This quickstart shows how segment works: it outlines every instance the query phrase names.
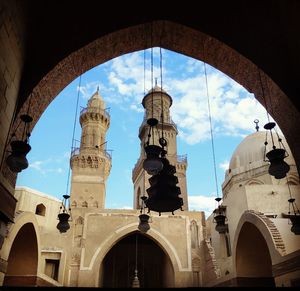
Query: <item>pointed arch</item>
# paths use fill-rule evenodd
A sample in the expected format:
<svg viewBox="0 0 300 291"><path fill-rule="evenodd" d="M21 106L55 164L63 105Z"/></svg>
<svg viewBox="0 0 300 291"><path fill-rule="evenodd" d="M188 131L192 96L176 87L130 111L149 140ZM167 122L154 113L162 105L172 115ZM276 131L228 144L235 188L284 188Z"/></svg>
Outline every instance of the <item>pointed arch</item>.
<svg viewBox="0 0 300 291"><path fill-rule="evenodd" d="M16 216L14 224L10 226L8 235L6 240L5 240L1 250L1 257L8 262L6 275L4 281L4 285L15 286L35 286L38 274L41 249L40 250L39 228L35 214L31 212L22 212Z"/></svg>
<svg viewBox="0 0 300 291"><path fill-rule="evenodd" d="M253 178L251 179L244 184L249 186L254 185L252 186L256 185L262 185L264 184L263 181L262 181L259 179Z"/></svg>

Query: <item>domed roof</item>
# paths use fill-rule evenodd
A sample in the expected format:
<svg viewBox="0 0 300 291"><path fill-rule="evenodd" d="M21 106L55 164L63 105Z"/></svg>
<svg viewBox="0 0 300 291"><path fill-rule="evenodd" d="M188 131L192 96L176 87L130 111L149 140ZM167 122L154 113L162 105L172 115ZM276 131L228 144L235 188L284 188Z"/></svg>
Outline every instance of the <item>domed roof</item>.
<svg viewBox="0 0 300 291"><path fill-rule="evenodd" d="M145 108L145 101L148 97L149 96L153 95L151 94L154 93L152 94L159 93L163 93L162 96L167 96L169 98L170 102L170 107L172 104L172 97L163 89L157 85L156 85L151 89L150 89L146 95L144 97L142 101L142 104Z"/></svg>
<svg viewBox="0 0 300 291"><path fill-rule="evenodd" d="M266 138L266 131L259 131L254 133L247 136L238 146L234 152L230 161L229 167L229 171L236 170L240 168L246 170L253 169L265 165L264 158L265 147L264 143ZM280 138L282 138L282 141L289 156L284 161L290 165L296 165L290 149L288 145L284 136L280 135ZM268 134L268 143L267 147L266 152L270 151L272 148L272 144L269 132ZM274 140L276 148L280 148L278 142L278 138L274 136Z"/></svg>
<svg viewBox="0 0 300 291"><path fill-rule="evenodd" d="M97 90L91 97L88 102L88 107L95 107L103 109L105 109L105 105L102 97L99 93L99 88L97 88Z"/></svg>
<svg viewBox="0 0 300 291"><path fill-rule="evenodd" d="M153 88L148 91L148 94L154 92L158 92L167 93L167 92L157 85L156 84Z"/></svg>

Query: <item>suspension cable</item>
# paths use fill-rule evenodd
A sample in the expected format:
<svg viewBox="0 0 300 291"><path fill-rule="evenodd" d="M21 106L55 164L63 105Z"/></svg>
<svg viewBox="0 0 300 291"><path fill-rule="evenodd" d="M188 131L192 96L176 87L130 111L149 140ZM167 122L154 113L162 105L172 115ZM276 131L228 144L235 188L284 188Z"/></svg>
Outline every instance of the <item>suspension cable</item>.
<svg viewBox="0 0 300 291"><path fill-rule="evenodd" d="M79 84L77 97L75 113L73 128L72 139L70 155L70 159L71 159L73 148L74 150L75 137L74 139L75 135L76 126L77 116L78 108L80 92L81 84L81 79L82 75L80 75L79 80ZM67 180L66 190L66 194L68 193L70 177L71 170L71 166L69 165Z"/></svg>
<svg viewBox="0 0 300 291"><path fill-rule="evenodd" d="M219 199L218 183L216 165L215 150L213 134L212 122L211 113L210 99L209 94L208 85L208 81L206 67L205 61L204 63L203 61L204 67L205 78L207 95L208 109L209 117L210 129L211 143L213 156L214 172L215 180L215 184L216 188L217 196Z"/></svg>

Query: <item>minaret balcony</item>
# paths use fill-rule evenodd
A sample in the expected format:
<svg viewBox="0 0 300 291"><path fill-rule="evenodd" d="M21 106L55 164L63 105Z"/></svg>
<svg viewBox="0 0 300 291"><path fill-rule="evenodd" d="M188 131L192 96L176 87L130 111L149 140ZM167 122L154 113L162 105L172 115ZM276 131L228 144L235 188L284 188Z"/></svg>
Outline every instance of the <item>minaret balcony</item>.
<svg viewBox="0 0 300 291"><path fill-rule="evenodd" d="M103 109L96 107L86 107L81 109L80 114L81 115L87 112L90 113L98 113L103 114L106 118L110 118L110 113L109 115L108 109Z"/></svg>
<svg viewBox="0 0 300 291"><path fill-rule="evenodd" d="M85 149L87 152L87 154L98 155L104 155L107 159L111 160L112 158L110 153L106 150L94 147L85 147L83 148L77 147L73 149L71 153L71 159L75 156L77 156L84 153Z"/></svg>
<svg viewBox="0 0 300 291"><path fill-rule="evenodd" d="M164 121L164 128L166 129L167 127L171 127L175 128L175 129L177 133L177 126L171 118L168 120ZM148 118L144 117L143 121L139 128L139 134L141 134L142 130L149 125L147 123L147 119ZM159 120L158 127L160 130L162 125L162 124Z"/></svg>
<svg viewBox="0 0 300 291"><path fill-rule="evenodd" d="M108 111L108 109L104 109L97 107L89 107L91 106L84 108L81 109L80 114L80 123L85 122L88 120L96 120L100 121L101 120L105 122L109 127L110 119L110 115Z"/></svg>

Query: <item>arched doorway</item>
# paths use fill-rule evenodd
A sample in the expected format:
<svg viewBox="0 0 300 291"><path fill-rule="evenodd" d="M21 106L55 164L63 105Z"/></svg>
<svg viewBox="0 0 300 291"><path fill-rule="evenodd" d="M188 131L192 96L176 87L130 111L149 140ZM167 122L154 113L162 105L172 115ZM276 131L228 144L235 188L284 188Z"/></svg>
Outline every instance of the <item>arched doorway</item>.
<svg viewBox="0 0 300 291"><path fill-rule="evenodd" d="M38 248L36 232L32 223L27 223L22 226L14 240L9 254L8 261L7 271L5 276L3 285L8 286L36 286L38 263Z"/></svg>
<svg viewBox="0 0 300 291"><path fill-rule="evenodd" d="M275 286L273 277L272 276L272 263L271 258L267 244L264 238L256 226L249 222L245 222L241 229L237 243L236 252L236 264L237 284L240 286Z"/></svg>
<svg viewBox="0 0 300 291"><path fill-rule="evenodd" d="M137 262L138 275L140 286L145 288L150 287L154 288L165 287L172 287L174 283L174 271L170 259L161 248L161 247L148 237L136 232L125 237L112 247L103 260L101 268L102 278L102 286L104 287L127 288L132 287L132 283L134 278L136 263Z"/></svg>

